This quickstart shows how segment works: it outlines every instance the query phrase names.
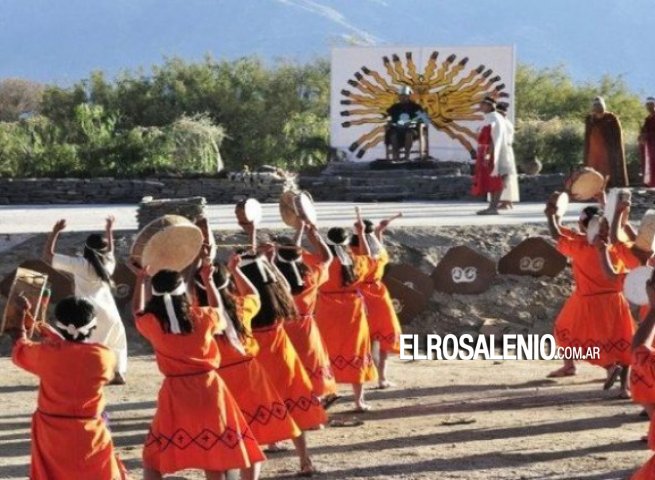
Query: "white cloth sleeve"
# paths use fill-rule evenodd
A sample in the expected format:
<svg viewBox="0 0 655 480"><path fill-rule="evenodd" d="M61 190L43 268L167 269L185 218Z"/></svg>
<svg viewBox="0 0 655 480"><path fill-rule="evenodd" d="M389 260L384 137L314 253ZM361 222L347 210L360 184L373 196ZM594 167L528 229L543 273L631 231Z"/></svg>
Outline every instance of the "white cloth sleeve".
<svg viewBox="0 0 655 480"><path fill-rule="evenodd" d="M52 261L52 267L57 270L69 273L76 275L82 274L84 271L86 260L80 257L76 257L60 254L54 254Z"/></svg>

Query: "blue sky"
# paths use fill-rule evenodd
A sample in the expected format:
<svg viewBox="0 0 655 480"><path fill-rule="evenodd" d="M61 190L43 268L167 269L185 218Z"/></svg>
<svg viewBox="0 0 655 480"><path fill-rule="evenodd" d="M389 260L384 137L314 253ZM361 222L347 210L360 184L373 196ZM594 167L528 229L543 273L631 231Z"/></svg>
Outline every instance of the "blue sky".
<svg viewBox="0 0 655 480"><path fill-rule="evenodd" d="M351 41L369 44L400 44L417 46L515 44L519 61L543 67L564 64L578 81L598 79L603 74L623 75L631 87L643 94L655 92L655 63L653 59L655 2L651 0L334 0L0 0L0 77L18 76L65 84L87 76L92 69L102 69L112 74L126 68L146 67L161 62L163 57L176 55L189 59L199 59L208 52L217 58L234 58L254 53L268 59L290 58L302 61L317 56L327 56L331 46L341 46Z"/></svg>

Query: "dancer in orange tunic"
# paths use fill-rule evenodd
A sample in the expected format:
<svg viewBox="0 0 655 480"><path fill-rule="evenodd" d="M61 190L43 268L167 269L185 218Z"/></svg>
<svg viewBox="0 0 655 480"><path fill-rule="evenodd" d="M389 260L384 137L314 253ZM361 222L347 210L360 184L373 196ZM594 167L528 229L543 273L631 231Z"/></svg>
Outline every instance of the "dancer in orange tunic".
<svg viewBox="0 0 655 480"><path fill-rule="evenodd" d="M260 300L256 289L240 270L241 258L237 255L232 255L227 268L221 264L216 267L214 279L220 293L227 323L233 323L238 339L226 333L216 338L221 354L221 366L218 371L229 389L233 394L253 433L260 444L272 444L285 440L293 440L301 465L300 476L313 473L312 463L307 449L305 436L293 419L282 397L256 357L259 347L252 334L251 325L252 319L260 309ZM199 297L204 295L201 291Z"/></svg>
<svg viewBox="0 0 655 480"><path fill-rule="evenodd" d="M223 472L230 469L247 469L254 463L264 461L264 456L232 396L216 372L220 362L220 356L214 336L226 328L219 308L190 307L186 297L187 288L179 273L162 269L152 279L152 296L143 309L145 275L142 270L139 276L134 299L134 305L137 330L153 344L159 369L166 376L159 393L156 412L144 446L143 459L146 480L161 479L163 474L191 468L204 470L208 479L224 479ZM207 292L215 292L211 267L205 265L201 273Z"/></svg>
<svg viewBox="0 0 655 480"><path fill-rule="evenodd" d="M652 413L655 407L655 376L652 369L655 365L655 350L653 346L655 339L655 286L651 280L647 285L647 291L649 296L650 310L635 334L632 345L633 351L633 370L631 376L633 400L643 404L647 412ZM655 455L632 476L630 480L651 480L655 478ZM651 415L648 439L648 445L651 450L655 450L655 416Z"/></svg>
<svg viewBox="0 0 655 480"><path fill-rule="evenodd" d="M630 346L634 329L633 321L628 304L622 293L622 278L618 276L610 276L606 267L606 260L613 265L618 265L619 274L624 273L624 268L611 248L603 245L609 229L605 221L601 223L597 207L586 207L579 221L580 232L600 228L599 232L592 241L596 244L589 243L587 235L563 228L559 223L553 198L549 202L546 211L552 236L557 240L557 249L572 260L573 277L576 285L575 289L563 307L555 323L555 335L558 345L562 347L594 347L599 349L600 355L588 362L607 368L608 378L604 388L610 388L622 370L622 366L628 366L630 362ZM564 366L548 375L552 377L575 375L575 366L572 360L565 360ZM628 393L623 384L622 395ZM593 225L596 222L605 228Z"/></svg>
<svg viewBox="0 0 655 480"><path fill-rule="evenodd" d="M358 288L372 269L374 262L370 255L370 248L364 232L364 223L359 218L355 226L363 255L354 255L349 249L349 236L343 228L335 227L328 230L327 241L335 258L329 267L329 280L320 287L316 311L316 321L322 336L325 340L337 383L348 383L352 385L356 411L370 411L370 406L365 403L363 386L365 382L377 380L377 372L372 358L370 335L363 298Z"/></svg>
<svg viewBox="0 0 655 480"><path fill-rule="evenodd" d="M105 346L87 341L96 324L94 307L85 299L70 297L59 301L55 310L57 333L44 326L40 330L44 340L40 342L32 342L26 338L24 317L23 328L10 332L14 340L12 359L16 365L38 376L40 380L37 410L32 417L30 478L34 480L68 480L76 478L83 479L116 480L127 478L125 470L115 454L110 433L101 415L105 407L104 386L113 378L117 361L113 352ZM31 309L27 300L23 298L25 313Z"/></svg>
<svg viewBox="0 0 655 480"><path fill-rule="evenodd" d="M378 385L382 390L394 385L387 379L387 359L390 353L400 353L400 336L402 332L398 318L394 309L390 294L382 281L385 269L389 261L389 255L383 243L383 232L388 226L391 220L387 219L381 221L379 225L374 228L372 222L365 220L365 233L370 246L372 256L375 260L374 268L370 272L360 287L366 307L368 323L372 341L379 344L379 352L376 364L379 376ZM354 251L359 253L359 242L357 236L353 236L351 242Z"/></svg>
<svg viewBox="0 0 655 480"><path fill-rule="evenodd" d="M324 405L329 406L338 398L336 394L336 383L325 344L316 324L314 314L320 286L327 281L329 265L332 261L332 254L314 225L306 225L302 223L293 241L288 241L277 250L275 264L289 284L298 312L297 320L285 322L284 327L296 350L311 380L314 393L321 397ZM302 251L301 247L293 248L294 245L299 245L305 229L308 237L318 255Z"/></svg>

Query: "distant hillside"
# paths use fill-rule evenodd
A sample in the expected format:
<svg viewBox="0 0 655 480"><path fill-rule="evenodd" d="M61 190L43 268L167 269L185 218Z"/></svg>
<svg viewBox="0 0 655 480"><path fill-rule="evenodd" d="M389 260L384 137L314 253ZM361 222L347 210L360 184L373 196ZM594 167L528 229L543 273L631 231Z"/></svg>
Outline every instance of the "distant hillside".
<svg viewBox="0 0 655 480"><path fill-rule="evenodd" d="M268 59L283 57L300 60L329 54L330 46L352 43L368 44L443 45L516 44L520 61L541 66L565 64L577 80L597 79L605 73L622 74L631 87L644 93L655 91L655 65L652 61L651 47L655 42L655 31L652 27L653 5L651 0L552 0L545 2L516 0L138 0L0 0L0 77L21 76L39 80L67 83L86 76L92 69L103 69L111 73L161 62L163 56L179 56L195 60L207 53L227 58L256 54Z"/></svg>

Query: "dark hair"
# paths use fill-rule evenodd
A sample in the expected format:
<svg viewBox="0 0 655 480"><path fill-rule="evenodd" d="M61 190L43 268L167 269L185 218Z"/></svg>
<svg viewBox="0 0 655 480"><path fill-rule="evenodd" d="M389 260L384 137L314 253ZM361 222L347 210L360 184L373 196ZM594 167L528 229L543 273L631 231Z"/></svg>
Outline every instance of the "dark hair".
<svg viewBox="0 0 655 480"><path fill-rule="evenodd" d="M261 309L253 319L252 324L253 328L265 327L273 325L279 320L294 319L297 315L297 311L294 300L289 291L286 290L283 282L275 268L271 266L267 259L262 256L258 256L258 261L263 262L266 267L277 277L273 279L268 278L264 279L261 274L257 265L255 262L241 266L241 269L244 274L253 284L259 293L261 304ZM244 260L253 259L253 256L243 256Z"/></svg>
<svg viewBox="0 0 655 480"><path fill-rule="evenodd" d="M110 274L106 267L108 250L108 244L101 234L91 234L86 239L83 256L91 265L98 277L104 282L109 284L113 283Z"/></svg>
<svg viewBox="0 0 655 480"><path fill-rule="evenodd" d="M306 283L300 283L294 272L293 264L294 262L300 276L304 280L308 275L310 270L302 259L302 252L300 248L295 249L289 248L282 248L284 249L279 249L277 254L279 258L276 258L275 264L289 284L293 295L297 295L303 292L306 288Z"/></svg>
<svg viewBox="0 0 655 480"><path fill-rule="evenodd" d="M330 241L338 245L328 245L333 254L335 260L339 261L338 249L341 249L345 254L350 255L350 253L345 245L341 244L348 240L348 234L345 229L338 227L333 227L328 230L327 237ZM355 283L356 279L355 273L352 265L347 265L341 264L341 268L342 284L345 286Z"/></svg>
<svg viewBox="0 0 655 480"><path fill-rule="evenodd" d="M59 301L55 308L55 316L58 321L65 325L71 324L78 328L83 327L89 323L95 316L95 309L89 301L83 298L74 296L69 296ZM82 342L87 339L96 327L93 327L89 333L80 335L76 338L70 335L67 331L57 328L58 331L66 340L74 342Z"/></svg>
<svg viewBox="0 0 655 480"><path fill-rule="evenodd" d="M583 209L584 218L581 221L582 225L586 228L587 228L590 221L594 216L600 213L600 209L598 207L594 206L588 206Z"/></svg>
<svg viewBox="0 0 655 480"><path fill-rule="evenodd" d="M233 286L233 282L227 269L224 264L217 262L214 265L215 270L213 274L213 279L216 286L223 285L228 280L229 282L228 287L218 290L221 297L221 300L226 313L230 318L238 334L243 338L249 336L238 314L235 301L234 296L231 292ZM208 306L208 302L206 290L197 283L203 284L198 270L197 271L194 278L195 282L195 292L200 306Z"/></svg>
<svg viewBox="0 0 655 480"><path fill-rule="evenodd" d="M183 282L182 277L178 272L170 270L161 270L152 277L152 286L155 291L162 293L169 293L174 291ZM180 329L183 334L189 333L193 331L193 324L190 319L189 312L189 305L186 294L172 296L172 301L175 314L180 324ZM163 331L167 333L171 332L170 322L163 297L153 295L146 306L144 313L149 313L154 315L158 320Z"/></svg>

